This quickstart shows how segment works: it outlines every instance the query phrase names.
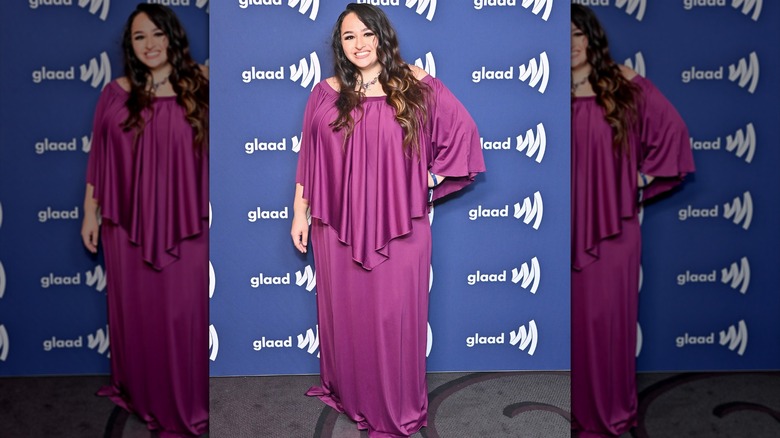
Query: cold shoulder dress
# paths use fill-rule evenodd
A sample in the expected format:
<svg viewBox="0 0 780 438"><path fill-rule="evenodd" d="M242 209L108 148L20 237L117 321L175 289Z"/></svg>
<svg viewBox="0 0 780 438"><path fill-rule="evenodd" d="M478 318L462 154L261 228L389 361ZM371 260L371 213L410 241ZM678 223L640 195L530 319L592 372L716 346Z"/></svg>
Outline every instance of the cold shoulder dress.
<svg viewBox="0 0 780 438"><path fill-rule="evenodd" d="M622 435L636 424L637 400L635 380L639 274L641 250L641 238L638 215L640 201L637 183L637 172L654 176L655 180L641 192L642 202L676 186L694 167L687 127L673 106L649 80L637 75L632 81L637 87L637 121L629 132L629 150L622 154L615 154L612 143L612 130L604 118L604 111L594 97L578 97L572 101L571 190L572 276L571 280L572 346L572 402L573 428L580 430L580 438Z"/></svg>
<svg viewBox="0 0 780 438"><path fill-rule="evenodd" d="M121 125L127 117L126 101L129 95L115 80L105 87L99 99L94 119L93 136L87 171L87 182L94 186L94 198L98 201L102 218L101 235L106 267L111 376L110 384L97 392L146 421L149 429L158 430L161 437L198 436L208 431L208 152L193 147L193 131L175 97L155 97L151 111L144 111L146 126L136 145L133 131L124 131Z"/></svg>
<svg viewBox="0 0 780 438"><path fill-rule="evenodd" d="M329 125L337 116L335 104L339 94L325 80L314 87L305 111L302 142L295 181L304 187L303 199L308 199L312 218L310 240L314 254L317 281L317 308L320 342L320 366L321 384L306 392L348 416L372 437L405 437L413 434L427 423L427 390L425 373L429 274L431 255L431 235L428 217L428 170L447 177L434 191L434 200L460 189L473 181L477 173L485 170L477 128L467 110L438 79L427 76L420 81L430 89L427 101L428 117L422 138L419 156L406 154L402 148L403 131L394 118L395 113L384 97L365 97L353 116L356 121L352 136L344 143L343 132L334 132Z"/></svg>

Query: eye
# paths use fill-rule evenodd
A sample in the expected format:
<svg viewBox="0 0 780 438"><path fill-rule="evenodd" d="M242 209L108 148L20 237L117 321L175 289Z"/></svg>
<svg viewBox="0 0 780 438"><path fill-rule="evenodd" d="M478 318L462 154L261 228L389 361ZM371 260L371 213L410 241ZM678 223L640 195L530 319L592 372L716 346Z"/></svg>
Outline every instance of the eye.
<svg viewBox="0 0 780 438"><path fill-rule="evenodd" d="M133 37L133 40L138 41L145 39L143 35L137 35Z"/></svg>
<svg viewBox="0 0 780 438"><path fill-rule="evenodd" d="M369 31L364 34L365 37L372 37L376 35L374 33Z"/></svg>
<svg viewBox="0 0 780 438"><path fill-rule="evenodd" d="M348 35L343 37L344 40L350 40L354 38L354 36L350 35Z"/></svg>

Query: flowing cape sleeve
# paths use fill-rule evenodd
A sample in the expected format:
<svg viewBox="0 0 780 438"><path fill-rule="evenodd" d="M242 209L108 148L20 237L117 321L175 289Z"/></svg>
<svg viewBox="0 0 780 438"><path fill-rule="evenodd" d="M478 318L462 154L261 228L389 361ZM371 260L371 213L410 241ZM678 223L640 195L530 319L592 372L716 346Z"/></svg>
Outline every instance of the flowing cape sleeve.
<svg viewBox="0 0 780 438"><path fill-rule="evenodd" d="M656 87L649 80L639 77L635 83L641 88L638 116L640 124L640 145L639 168L640 172L656 177L650 185L643 189L642 198L646 200L671 189L681 183L686 174L691 173L695 170L688 129L678 112Z"/></svg>
<svg viewBox="0 0 780 438"><path fill-rule="evenodd" d="M441 175L447 178L433 190L433 195L434 200L442 197L461 189L474 181L476 174L486 171L478 130L474 121L462 103L437 79L427 75L423 80L431 89L430 102L428 108L428 124L430 139L429 171L437 175Z"/></svg>
<svg viewBox="0 0 780 438"><path fill-rule="evenodd" d="M317 110L320 106L326 96L322 87L322 83L316 85L309 96L304 112L302 131L302 135L298 157L296 173L296 183L300 184L304 187L303 198L311 201L310 197L313 187L313 179L315 176L315 166L317 150L314 146L317 141L317 130L314 126L315 122L314 117Z"/></svg>

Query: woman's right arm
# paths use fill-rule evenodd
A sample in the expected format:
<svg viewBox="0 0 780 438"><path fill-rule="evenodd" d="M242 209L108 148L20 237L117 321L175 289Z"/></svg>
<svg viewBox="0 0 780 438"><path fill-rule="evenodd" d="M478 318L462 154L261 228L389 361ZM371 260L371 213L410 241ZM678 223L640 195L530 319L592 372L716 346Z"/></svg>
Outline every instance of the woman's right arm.
<svg viewBox="0 0 780 438"><path fill-rule="evenodd" d="M293 210L293 215L291 234L295 247L302 253L306 253L307 249L309 228L308 219L308 215L309 201L303 198L303 185L297 183L296 186Z"/></svg>
<svg viewBox="0 0 780 438"><path fill-rule="evenodd" d="M84 215L81 232L82 239L85 246L90 252L95 253L97 252L97 248L99 236L98 209L99 206L97 200L94 199L94 186L88 183L86 187L84 203Z"/></svg>

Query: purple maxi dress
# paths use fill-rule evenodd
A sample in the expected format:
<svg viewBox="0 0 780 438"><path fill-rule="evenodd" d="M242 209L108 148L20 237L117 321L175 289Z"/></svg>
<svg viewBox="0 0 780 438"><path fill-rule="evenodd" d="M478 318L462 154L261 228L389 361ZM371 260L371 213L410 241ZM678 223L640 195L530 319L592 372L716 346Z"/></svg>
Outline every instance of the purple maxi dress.
<svg viewBox="0 0 780 438"><path fill-rule="evenodd" d="M435 78L427 76L421 80L431 89L428 101L428 117L419 155L406 156L402 148L403 131L394 118L394 110L383 97L365 97L362 103L362 110L353 112L356 123L352 135L345 145L343 132L333 132L329 124L337 118L336 101L339 94L324 80L313 89L305 111L303 137L295 180L304 187L303 197L309 201L312 219L311 239L316 266L321 386L312 387L306 395L316 396L333 408L346 414L372 437L407 437L427 424L426 347L431 234L428 218L427 171L449 177L434 190L434 199L455 191L473 181L476 174L485 170L477 128L462 104Z"/></svg>
<svg viewBox="0 0 780 438"><path fill-rule="evenodd" d="M146 126L138 142L134 144L134 131L124 132L121 126L128 113L125 104L129 94L114 81L102 91L96 110L86 181L94 186L94 197L100 205L102 218L101 233L106 266L108 314L111 361L111 384L100 389L98 395L107 396L118 405L142 418L151 430L159 430L161 437L198 436L208 431L208 157L206 151L197 151L193 146L193 131L175 97L159 97L154 100L151 112L145 111Z"/></svg>
<svg viewBox="0 0 780 438"><path fill-rule="evenodd" d="M629 151L618 157L613 151L612 131L604 117L604 111L594 97L575 98L572 103L572 173L571 184L572 276L571 280L572 336L572 401L573 427L580 431L580 437L620 436L636 424L637 400L635 377L639 271L641 251L641 239L638 216L637 171L657 177L641 194L645 201L678 185L686 174L695 171L687 128L677 111L649 80L636 75L632 82L639 87L637 106L637 122L629 134Z"/></svg>

